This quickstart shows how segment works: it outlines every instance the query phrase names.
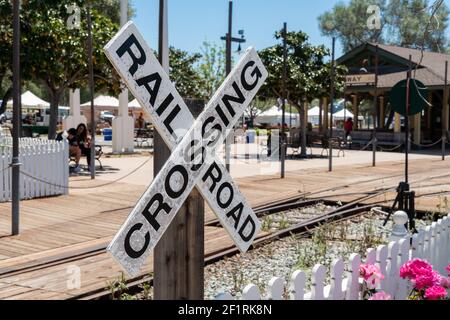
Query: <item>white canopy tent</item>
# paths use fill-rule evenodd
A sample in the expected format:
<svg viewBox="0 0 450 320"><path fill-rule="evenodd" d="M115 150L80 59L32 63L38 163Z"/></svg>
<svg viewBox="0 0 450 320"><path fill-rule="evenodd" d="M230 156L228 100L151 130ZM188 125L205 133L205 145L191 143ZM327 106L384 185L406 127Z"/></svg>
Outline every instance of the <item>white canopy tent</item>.
<svg viewBox="0 0 450 320"><path fill-rule="evenodd" d="M312 124L314 126L318 126L320 122L320 108L317 106L308 110L308 122ZM329 116L330 116L329 112L328 115Z"/></svg>
<svg viewBox="0 0 450 320"><path fill-rule="evenodd" d="M94 104L95 108L118 108L119 106L119 101L116 97L108 96L101 95L94 99ZM81 107L89 107L91 106L91 102L89 101L81 105Z"/></svg>
<svg viewBox="0 0 450 320"><path fill-rule="evenodd" d="M47 102L41 99L29 91L27 91L21 95L21 102L22 108L35 109L47 109L50 107L50 103ZM13 103L13 101L12 100L8 101L7 106L8 106L12 107Z"/></svg>
<svg viewBox="0 0 450 320"><path fill-rule="evenodd" d="M257 117L256 116L255 122L263 124L268 124L274 126L281 124L282 120L282 109L277 107L278 106L274 106L266 111L262 113ZM291 122L293 127L298 127L300 122L299 119L299 115L297 112L289 113L289 107L286 107L285 114L285 122L288 126Z"/></svg>
<svg viewBox="0 0 450 320"><path fill-rule="evenodd" d="M136 100L138 99L136 99L132 100L130 103L129 101L128 107L134 109L142 109L138 101Z"/></svg>
<svg viewBox="0 0 450 320"><path fill-rule="evenodd" d="M345 120L349 118L354 118L354 116L352 112L346 109L342 109L341 111L335 113L333 116L336 119ZM360 116L361 120L362 119L364 118Z"/></svg>

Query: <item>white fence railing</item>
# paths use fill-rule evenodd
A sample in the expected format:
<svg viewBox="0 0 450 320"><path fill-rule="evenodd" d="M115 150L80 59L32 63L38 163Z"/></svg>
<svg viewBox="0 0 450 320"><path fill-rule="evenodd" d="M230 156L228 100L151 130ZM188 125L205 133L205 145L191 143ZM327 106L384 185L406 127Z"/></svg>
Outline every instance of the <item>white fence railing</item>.
<svg viewBox="0 0 450 320"><path fill-rule="evenodd" d="M375 264L379 267L384 277L378 288L389 294L395 300L406 300L411 289L410 285L407 280L400 278L399 271L401 266L411 259L418 258L425 260L432 264L435 270L442 274L447 275L445 268L450 262L450 215L420 231L411 238L403 239L380 246L376 249L369 249L364 263ZM311 276L311 289L308 293L306 286L306 274L300 270L293 273L287 285L284 278L275 277L270 280L266 296L262 296L257 286L252 284L246 286L242 293L242 300L260 300L264 299L275 300L283 300L287 298L293 300L362 300L359 269L362 262L359 254L352 254L349 259L347 271L345 271L345 263L340 259L333 261L330 270L330 283L326 284L327 268L322 265L317 265L313 268ZM220 300L234 300L233 296L228 293L219 294L216 298Z"/></svg>
<svg viewBox="0 0 450 320"><path fill-rule="evenodd" d="M67 141L54 141L31 138L21 138L19 143L20 147L19 152L20 172L20 195L21 199L28 199L58 195L67 194L68 179L69 175L68 158L69 154ZM5 202L11 200L11 169L10 165L12 161L12 139L9 137L3 137L0 141L0 202Z"/></svg>

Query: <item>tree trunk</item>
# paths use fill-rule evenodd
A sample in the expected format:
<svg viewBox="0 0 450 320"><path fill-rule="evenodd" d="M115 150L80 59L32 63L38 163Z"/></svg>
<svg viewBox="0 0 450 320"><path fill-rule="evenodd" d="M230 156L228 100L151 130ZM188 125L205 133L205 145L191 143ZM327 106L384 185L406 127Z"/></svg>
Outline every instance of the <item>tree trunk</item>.
<svg viewBox="0 0 450 320"><path fill-rule="evenodd" d="M323 108L323 99L321 98L319 98L319 132L322 133L323 133L323 124L322 120Z"/></svg>
<svg viewBox="0 0 450 320"><path fill-rule="evenodd" d="M8 100L11 98L12 94L12 88L10 87L5 93L2 99L2 102L0 106L0 115L4 113L6 110Z"/></svg>
<svg viewBox="0 0 450 320"><path fill-rule="evenodd" d="M57 124L58 116L58 108L61 92L52 90L51 92L50 111L50 118L49 122L48 139L53 141L56 137Z"/></svg>
<svg viewBox="0 0 450 320"><path fill-rule="evenodd" d="M305 109L306 105L304 101L303 100L300 106L300 113L301 133L301 152L300 156L302 157L306 157L307 155L307 148L306 144L307 140L306 138L307 130L307 122L305 118L306 114Z"/></svg>

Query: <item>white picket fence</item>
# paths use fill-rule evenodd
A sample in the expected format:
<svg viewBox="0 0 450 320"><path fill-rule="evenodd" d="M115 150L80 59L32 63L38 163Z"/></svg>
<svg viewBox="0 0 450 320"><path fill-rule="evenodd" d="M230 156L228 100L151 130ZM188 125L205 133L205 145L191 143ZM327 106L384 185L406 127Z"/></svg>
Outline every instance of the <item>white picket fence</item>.
<svg viewBox="0 0 450 320"><path fill-rule="evenodd" d="M31 199L35 198L59 195L68 193L68 181L69 175L68 158L69 154L67 141L53 141L41 139L29 138L20 138L19 158L21 174L20 175L20 195L21 199ZM11 201L11 169L10 165L12 161L12 138L3 136L0 140L0 202Z"/></svg>
<svg viewBox="0 0 450 320"><path fill-rule="evenodd" d="M444 269L450 262L450 215L421 230L411 238L403 239L380 246L376 249L369 249L364 263L375 264L379 267L384 277L377 289L382 290L387 293L395 300L406 300L411 289L409 281L400 278L399 273L400 267L406 262L417 257L427 261L432 264L435 270L446 276L448 272ZM316 265L313 269L311 275L311 289L308 293L306 286L306 274L300 270L293 273L289 282L285 284L285 279L281 277L273 277L268 284L268 295L262 296L257 286L252 284L245 287L242 294L242 300L284 300L287 294L289 300L362 300L359 269L362 262L359 254L352 254L348 262L348 271L345 271L345 263L340 259L335 260L331 266L330 283L326 285L326 275L327 269L322 265ZM223 293L216 296L217 300L234 300L233 296L228 293Z"/></svg>

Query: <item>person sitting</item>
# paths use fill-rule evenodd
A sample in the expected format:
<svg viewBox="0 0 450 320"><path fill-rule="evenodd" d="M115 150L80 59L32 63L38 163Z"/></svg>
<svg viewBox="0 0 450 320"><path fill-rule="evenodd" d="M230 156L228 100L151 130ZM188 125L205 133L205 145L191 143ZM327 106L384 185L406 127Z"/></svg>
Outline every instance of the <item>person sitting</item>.
<svg viewBox="0 0 450 320"><path fill-rule="evenodd" d="M73 128L72 128L68 130L68 136L67 138L69 146L69 156L75 158L75 161L76 165L73 170L75 173L79 173L81 170L79 163L82 154L81 153L81 149L79 148L77 136L77 130Z"/></svg>
<svg viewBox="0 0 450 320"><path fill-rule="evenodd" d="M90 171L91 143L91 139L88 135L88 131L86 125L82 123L80 124L79 124L76 130L77 132L77 139L78 145L81 151L81 155L86 157L88 166L88 170Z"/></svg>

